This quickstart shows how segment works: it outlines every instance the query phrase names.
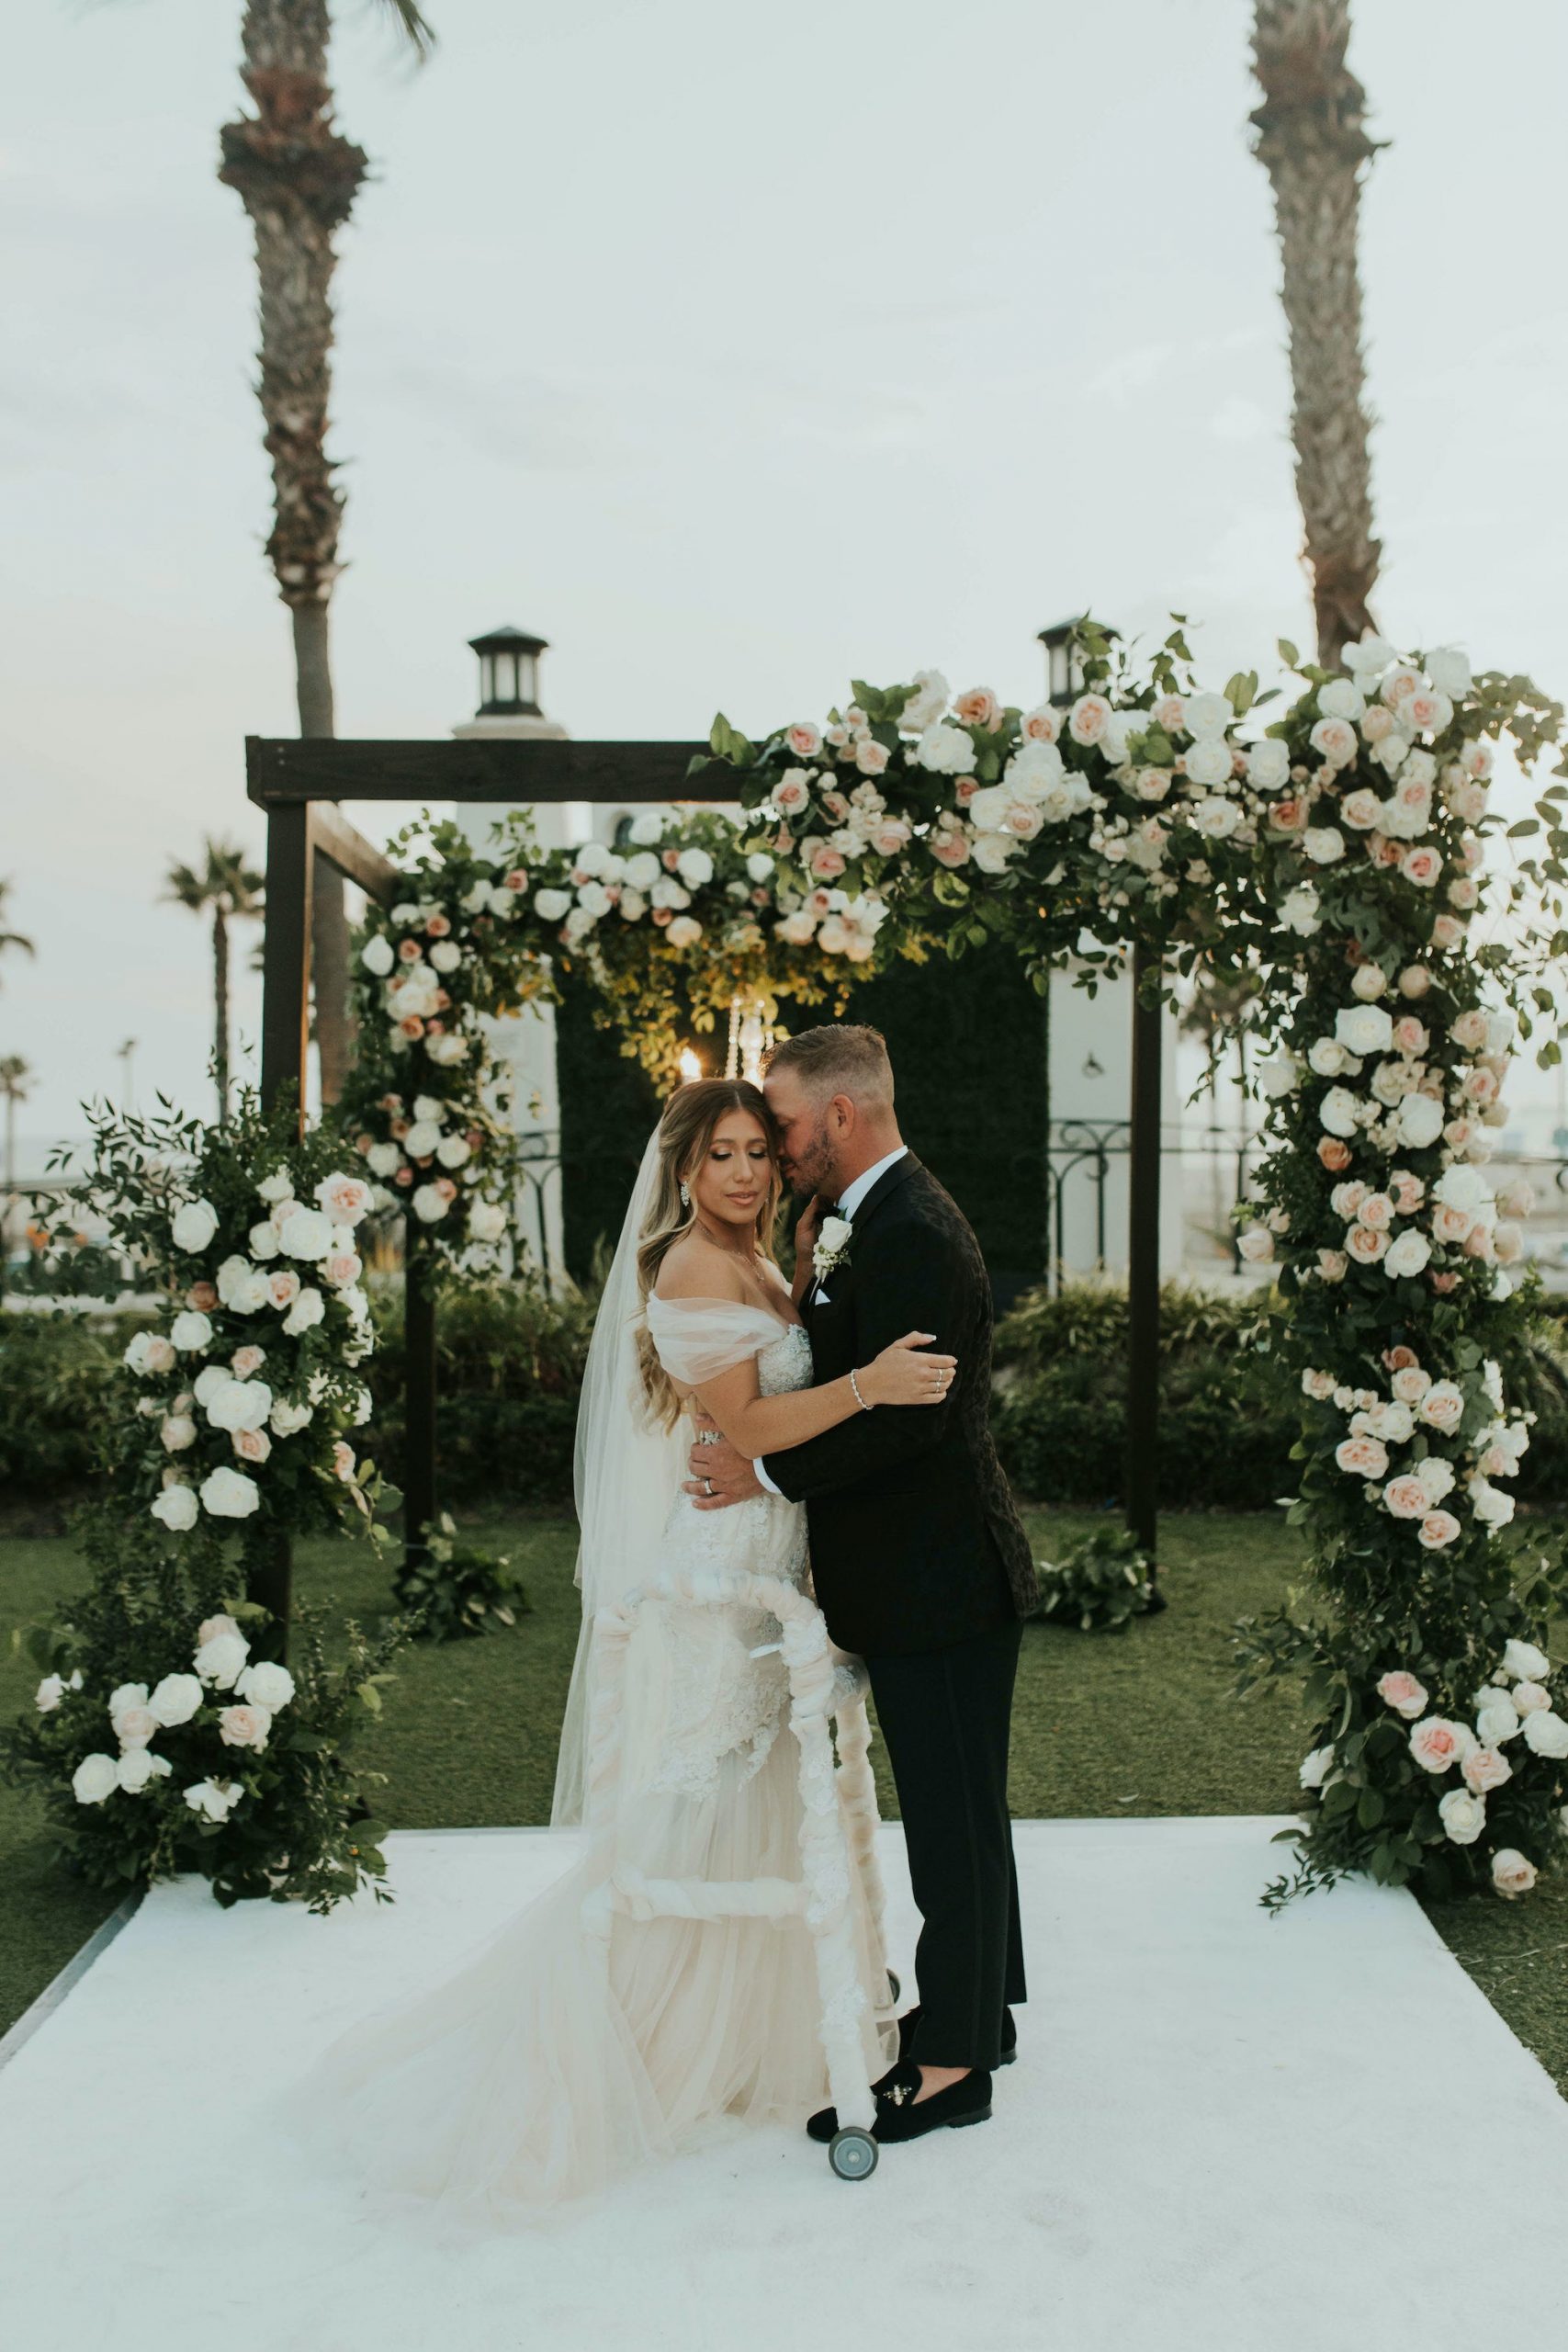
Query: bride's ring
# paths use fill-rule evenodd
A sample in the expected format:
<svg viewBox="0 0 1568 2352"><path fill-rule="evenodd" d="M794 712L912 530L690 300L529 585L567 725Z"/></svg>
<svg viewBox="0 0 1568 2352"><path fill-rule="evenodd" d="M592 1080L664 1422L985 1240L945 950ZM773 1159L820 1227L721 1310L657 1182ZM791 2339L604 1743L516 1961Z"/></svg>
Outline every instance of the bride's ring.
<svg viewBox="0 0 1568 2352"><path fill-rule="evenodd" d="M710 1477L704 1476L702 1483L705 1497L711 1498L715 1495L716 1491Z"/></svg>

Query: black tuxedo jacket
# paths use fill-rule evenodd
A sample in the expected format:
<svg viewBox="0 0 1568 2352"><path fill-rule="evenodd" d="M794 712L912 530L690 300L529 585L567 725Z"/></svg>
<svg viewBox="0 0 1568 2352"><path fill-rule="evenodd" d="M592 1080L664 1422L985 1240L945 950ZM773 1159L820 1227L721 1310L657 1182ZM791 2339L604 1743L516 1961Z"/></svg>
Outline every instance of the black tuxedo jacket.
<svg viewBox="0 0 1568 2352"><path fill-rule="evenodd" d="M874 1407L765 1462L767 1474L787 1498L807 1502L813 1581L832 1637L843 1648L866 1656L928 1651L968 1639L1031 1613L1039 1597L1031 1548L988 1432L992 1317L989 1283L976 1238L953 1200L910 1152L873 1185L854 1216L847 1259L826 1279L826 1299L804 1307L818 1384L856 1370L910 1329L933 1332L936 1348L959 1359L955 1381L939 1406Z"/></svg>

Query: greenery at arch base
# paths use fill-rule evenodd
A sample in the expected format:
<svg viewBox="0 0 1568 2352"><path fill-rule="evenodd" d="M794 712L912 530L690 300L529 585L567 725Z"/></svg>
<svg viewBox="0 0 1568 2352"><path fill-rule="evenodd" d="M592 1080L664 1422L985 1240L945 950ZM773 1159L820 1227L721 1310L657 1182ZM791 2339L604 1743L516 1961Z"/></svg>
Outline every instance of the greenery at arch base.
<svg viewBox="0 0 1568 2352"><path fill-rule="evenodd" d="M881 689L856 681L850 706L750 741L720 717L696 769L730 779L747 817L644 815L622 852L594 842L541 857L514 817L488 857L454 828L426 828L406 900L371 911L360 946L362 1061L350 1118L388 1204L401 1195L427 1220L435 1255L456 1268L500 1244L504 1145L481 1013L554 989L559 970L587 973L630 1052L668 1082L682 1036L717 1024L736 996L835 1012L857 973L1006 941L1038 985L1069 955L1091 981L1144 948L1163 977L1250 998L1249 1025L1273 1041L1261 1072L1270 1147L1241 1239L1250 1259L1275 1261L1285 1306L1275 1339L1303 1391L1295 1519L1310 1537L1311 1585L1244 1638L1245 1680L1301 1672L1316 1718L1293 1871L1266 1901L1357 1870L1437 1895L1479 1885L1516 1897L1568 1849L1568 1717L1553 1705L1544 1629L1568 1600L1568 1558L1516 1554L1504 1537L1529 1423L1506 1401L1525 1320L1513 1276L1525 1200L1496 1193L1485 1175L1516 1038L1557 1060L1551 977L1564 951L1568 848L1561 762L1528 819L1506 828L1507 870L1487 869L1492 765L1504 741L1526 769L1559 742L1563 714L1522 677L1479 676L1452 648L1409 655L1371 636L1333 673L1280 650L1303 684L1292 700L1237 675L1218 694L1197 686L1180 625L1141 669L1089 622L1078 631L1084 688L1068 709L1007 707L985 688L953 696L934 673Z"/></svg>

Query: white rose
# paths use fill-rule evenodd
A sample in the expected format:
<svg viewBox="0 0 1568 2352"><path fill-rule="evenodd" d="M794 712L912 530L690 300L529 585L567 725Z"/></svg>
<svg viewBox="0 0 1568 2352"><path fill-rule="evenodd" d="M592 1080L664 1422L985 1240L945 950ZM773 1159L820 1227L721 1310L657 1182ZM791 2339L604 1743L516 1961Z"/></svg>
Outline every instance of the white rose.
<svg viewBox="0 0 1568 2352"><path fill-rule="evenodd" d="M1515 1498L1478 1475L1469 1481L1467 1488L1473 1514L1482 1524L1495 1530L1510 1523L1515 1512ZM1517 1691L1514 1702L1517 1705Z"/></svg>
<svg viewBox="0 0 1568 2352"><path fill-rule="evenodd" d="M1522 1720L1511 1702L1502 1691L1493 1690L1485 1703L1479 1708L1476 1718L1476 1729L1482 1743L1489 1748L1499 1748L1520 1733Z"/></svg>
<svg viewBox="0 0 1568 2352"><path fill-rule="evenodd" d="M1480 1838L1485 1823L1485 1800L1463 1787L1449 1790L1438 1802L1438 1811L1448 1838L1456 1844L1471 1845Z"/></svg>
<svg viewBox="0 0 1568 2352"><path fill-rule="evenodd" d="M450 1204L446 1195L433 1183L427 1183L415 1188L412 1195L412 1204L414 1214L423 1224L434 1224L446 1217Z"/></svg>
<svg viewBox="0 0 1568 2352"><path fill-rule="evenodd" d="M1383 1270L1392 1279L1416 1275L1424 1271L1430 1259L1430 1245L1426 1236L1413 1228L1407 1228L1392 1245L1383 1260Z"/></svg>
<svg viewBox="0 0 1568 2352"><path fill-rule="evenodd" d="M1401 1102L1395 1119L1397 1139L1401 1145L1423 1149L1434 1143L1441 1132L1444 1122L1443 1105L1431 1096L1412 1092Z"/></svg>
<svg viewBox="0 0 1568 2352"><path fill-rule="evenodd" d="M1392 643L1375 633L1369 628L1359 641L1347 645L1343 650L1342 660L1345 667L1355 673L1359 681L1381 674L1395 658L1395 649Z"/></svg>
<svg viewBox="0 0 1568 2352"><path fill-rule="evenodd" d="M1551 1662L1546 1653L1534 1644L1516 1638L1506 1642L1501 1665L1516 1679L1535 1681L1544 1680L1551 1672Z"/></svg>
<svg viewBox="0 0 1568 2352"><path fill-rule="evenodd" d="M1540 1712L1550 1709L1551 1702L1550 1691L1541 1684L1527 1679L1519 1682L1511 1692L1511 1700L1517 1713L1523 1717L1533 1712Z"/></svg>
<svg viewBox="0 0 1568 2352"><path fill-rule="evenodd" d="M571 910L573 900L570 892L558 888L544 888L536 892L534 902L535 911L543 922L552 923L561 922Z"/></svg>
<svg viewBox="0 0 1568 2352"><path fill-rule="evenodd" d="M238 1430L255 1430L262 1428L271 1409L273 1400L271 1388L261 1381L244 1381L231 1377L216 1388L205 1408L208 1420L213 1426L231 1432Z"/></svg>
<svg viewBox="0 0 1568 2352"><path fill-rule="evenodd" d="M1342 677L1330 680L1319 689L1317 699L1320 712L1325 716L1354 721L1361 718L1366 707L1365 699L1358 685L1349 679Z"/></svg>
<svg viewBox="0 0 1568 2352"><path fill-rule="evenodd" d="M637 847L652 847L661 841L666 821L661 812L649 811L633 820L628 830L630 842Z"/></svg>
<svg viewBox="0 0 1568 2352"><path fill-rule="evenodd" d="M211 1634L198 1645L193 1659L194 1671L203 1683L225 1690L231 1688L248 1660L249 1644L238 1632L221 1630ZM224 1471L224 1476L239 1475Z"/></svg>
<svg viewBox="0 0 1568 2352"><path fill-rule="evenodd" d="M1319 1112L1320 1123L1327 1133L1348 1139L1356 1134L1358 1127L1356 1098L1345 1088L1337 1086L1330 1089L1322 1101Z"/></svg>
<svg viewBox="0 0 1568 2352"><path fill-rule="evenodd" d="M292 1180L286 1169L278 1169L256 1185L257 1195L271 1207L293 1196Z"/></svg>
<svg viewBox="0 0 1568 2352"><path fill-rule="evenodd" d="M173 1727L190 1720L203 1701L202 1685L196 1675L188 1673L172 1673L164 1677L152 1690L148 1701L148 1710L163 1727Z"/></svg>
<svg viewBox="0 0 1568 2352"><path fill-rule="evenodd" d="M1568 1719L1550 1711L1529 1713L1525 1718L1523 1731L1525 1744L1532 1752L1552 1760L1561 1760L1568 1757Z"/></svg>
<svg viewBox="0 0 1568 2352"><path fill-rule="evenodd" d="M1320 901L1315 888L1308 883L1296 887L1287 893L1279 909L1279 918L1282 927L1298 935L1310 936L1321 928Z"/></svg>
<svg viewBox="0 0 1568 2352"><path fill-rule="evenodd" d="M247 1244L252 1259L269 1261L280 1253L280 1246L276 1229L270 1219L259 1221L249 1229Z"/></svg>
<svg viewBox="0 0 1568 2352"><path fill-rule="evenodd" d="M1009 833L981 833L976 838L973 847L974 863L983 873L995 874L1003 872L1010 859L1022 845L1016 835Z"/></svg>
<svg viewBox="0 0 1568 2352"><path fill-rule="evenodd" d="M1301 1068L1294 1057L1281 1048L1260 1063L1257 1070L1258 1082L1264 1095L1272 1100L1282 1100L1292 1092L1300 1081Z"/></svg>
<svg viewBox="0 0 1568 2352"><path fill-rule="evenodd" d="M164 1417L160 1429L161 1442L169 1453L185 1451L197 1441L197 1431L195 1420L188 1414L172 1415Z"/></svg>
<svg viewBox="0 0 1568 2352"><path fill-rule="evenodd" d="M313 1413L309 1404L294 1404L279 1398L273 1406L269 1419L269 1426L276 1436L285 1438L297 1434L312 1421Z"/></svg>
<svg viewBox="0 0 1568 2352"><path fill-rule="evenodd" d="M1279 738L1266 737L1247 750L1247 780L1258 790L1273 790L1283 785L1289 776L1290 758L1288 745Z"/></svg>
<svg viewBox="0 0 1568 2352"><path fill-rule="evenodd" d="M260 1491L255 1482L245 1474L225 1467L220 1467L209 1474L199 1489L202 1507L213 1517L241 1519L250 1516L259 1508Z"/></svg>
<svg viewBox="0 0 1568 2352"><path fill-rule="evenodd" d="M1243 812L1235 801L1214 797L1200 804L1192 813L1191 821L1195 829L1207 839L1219 840L1228 838L1241 822Z"/></svg>
<svg viewBox="0 0 1568 2352"><path fill-rule="evenodd" d="M385 978L391 972L396 959L390 942L384 933L377 933L367 940L361 951L360 961L365 969L377 978Z"/></svg>
<svg viewBox="0 0 1568 2352"><path fill-rule="evenodd" d="M1308 828L1303 838L1303 851L1308 857L1320 865L1326 865L1341 860L1345 854L1344 837L1336 827Z"/></svg>
<svg viewBox="0 0 1568 2352"><path fill-rule="evenodd" d="M247 1664L236 1679L234 1688L239 1697L265 1711L274 1715L295 1697L297 1686L288 1669L281 1664L268 1660L258 1660Z"/></svg>
<svg viewBox="0 0 1568 2352"><path fill-rule="evenodd" d="M449 1170L462 1167L472 1157L472 1150L465 1136L454 1133L443 1136L435 1150L435 1157L440 1164Z"/></svg>
<svg viewBox="0 0 1568 2352"><path fill-rule="evenodd" d="M322 1321L324 1314L324 1304L321 1293L315 1287L303 1288L285 1315L281 1328L288 1336L299 1336Z"/></svg>
<svg viewBox="0 0 1568 2352"><path fill-rule="evenodd" d="M463 960L462 949L457 942L449 938L436 941L429 950L429 960L434 969L443 975L449 975L457 970ZM506 904L509 911L513 902L511 893L506 894Z"/></svg>
<svg viewBox="0 0 1568 2352"><path fill-rule="evenodd" d="M404 1149L410 1158L417 1159L433 1156L442 1135L437 1123L416 1119L410 1126L402 1140ZM324 1255L324 1251L316 1254Z"/></svg>
<svg viewBox="0 0 1568 2352"><path fill-rule="evenodd" d="M1312 1751L1302 1762L1299 1773L1300 1786L1305 1790L1319 1789L1334 1762L1334 1747L1330 1745Z"/></svg>
<svg viewBox="0 0 1568 2352"><path fill-rule="evenodd" d="M218 1228L219 1221L216 1211L206 1199L185 1203L176 1212L172 1219L171 1233L175 1246L183 1251L195 1252L207 1249Z"/></svg>
<svg viewBox="0 0 1568 2352"><path fill-rule="evenodd" d="M1197 693L1186 699L1184 719L1188 732L1195 738L1216 738L1222 736L1235 716L1227 695L1212 691Z"/></svg>
<svg viewBox="0 0 1568 2352"><path fill-rule="evenodd" d="M1193 742L1185 756L1185 772L1190 783L1205 786L1213 786L1225 782L1231 775L1231 755L1228 744L1221 738L1211 738Z"/></svg>
<svg viewBox="0 0 1568 2352"><path fill-rule="evenodd" d="M170 1329L169 1338L174 1347L183 1352L205 1352L212 1339L212 1326L207 1315L197 1310L186 1309L175 1317Z"/></svg>
<svg viewBox="0 0 1568 2352"><path fill-rule="evenodd" d="M678 858L676 869L684 882L693 888L703 887L713 878L714 867L712 857L705 849L694 846L682 851Z"/></svg>
<svg viewBox="0 0 1568 2352"><path fill-rule="evenodd" d="M151 1514L171 1532L185 1532L194 1526L198 1515L196 1493L187 1486L175 1484L164 1488L150 1506Z"/></svg>
<svg viewBox="0 0 1568 2352"><path fill-rule="evenodd" d="M1393 1022L1387 1010L1376 1003L1358 1001L1352 1005L1341 1008L1337 1014L1335 1034L1337 1041L1354 1054L1363 1056L1388 1051L1393 1045Z"/></svg>
<svg viewBox="0 0 1568 2352"><path fill-rule="evenodd" d="M1434 688L1440 694L1455 699L1461 698L1469 693L1473 679L1469 657L1459 648L1444 647L1433 650L1427 657L1427 673Z"/></svg>
<svg viewBox="0 0 1568 2352"><path fill-rule="evenodd" d="M373 1174L384 1180L393 1177L401 1164L403 1156L400 1147L395 1142L386 1141L373 1145L366 1159Z"/></svg>
<svg viewBox="0 0 1568 2352"><path fill-rule="evenodd" d="M46 1677L39 1682L35 1697L35 1705L39 1712L51 1712L59 1705L67 1686L63 1679L57 1673Z"/></svg>
<svg viewBox="0 0 1568 2352"><path fill-rule="evenodd" d="M666 937L672 947L682 950L693 945L703 936L703 925L689 914L677 914L666 928Z"/></svg>
<svg viewBox="0 0 1568 2352"><path fill-rule="evenodd" d="M977 756L974 741L964 729L939 722L927 727L915 746L914 757L917 763L935 773L957 775L973 773Z"/></svg>
<svg viewBox="0 0 1568 2352"><path fill-rule="evenodd" d="M468 1229L470 1239L480 1244L493 1244L504 1237L508 1223L508 1212L502 1204L487 1200L476 1200L469 1204L468 1218Z"/></svg>
<svg viewBox="0 0 1568 2352"><path fill-rule="evenodd" d="M267 1304L266 1278L259 1269L242 1257L231 1256L218 1270L216 1283L221 1303L232 1312L246 1314L257 1312Z"/></svg>
<svg viewBox="0 0 1568 2352"><path fill-rule="evenodd" d="M83 1758L73 1774L72 1788L77 1802L83 1804L100 1804L118 1787L118 1758L104 1753L94 1753Z"/></svg>
<svg viewBox="0 0 1568 2352"><path fill-rule="evenodd" d="M284 1220L279 1232L279 1239L283 1251L293 1258L305 1261L318 1261L326 1254L332 1244L332 1221L323 1211L300 1206Z"/></svg>

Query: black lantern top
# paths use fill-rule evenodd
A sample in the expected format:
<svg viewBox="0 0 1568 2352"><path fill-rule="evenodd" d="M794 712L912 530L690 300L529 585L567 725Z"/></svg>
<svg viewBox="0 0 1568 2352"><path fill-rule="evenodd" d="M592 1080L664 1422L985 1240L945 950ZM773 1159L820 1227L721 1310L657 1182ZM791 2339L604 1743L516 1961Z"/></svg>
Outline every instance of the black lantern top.
<svg viewBox="0 0 1568 2352"><path fill-rule="evenodd" d="M1054 705L1067 706L1083 691L1084 680L1081 649L1075 643L1076 631L1091 617L1088 612L1039 631L1038 639L1045 649L1048 698ZM1101 634L1111 639L1119 634L1113 628L1097 623Z"/></svg>
<svg viewBox="0 0 1568 2352"><path fill-rule="evenodd" d="M480 662L480 700L478 716L541 716L538 695L538 656L547 646L547 641L507 625L468 641Z"/></svg>

